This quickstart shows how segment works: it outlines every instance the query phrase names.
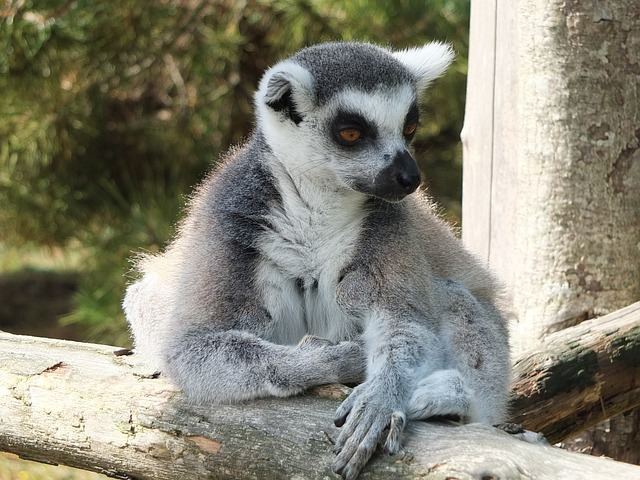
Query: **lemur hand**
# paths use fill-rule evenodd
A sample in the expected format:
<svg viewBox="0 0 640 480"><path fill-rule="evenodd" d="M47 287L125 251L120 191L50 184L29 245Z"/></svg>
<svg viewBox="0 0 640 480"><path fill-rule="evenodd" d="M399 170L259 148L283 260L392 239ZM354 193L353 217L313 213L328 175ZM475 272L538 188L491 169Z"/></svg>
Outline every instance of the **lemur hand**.
<svg viewBox="0 0 640 480"><path fill-rule="evenodd" d="M333 470L347 480L354 480L373 454L379 442L384 442L383 447L385 451L392 454L398 452L401 448L401 437L406 421L405 415L400 405L394 404L394 396L389 394L380 383L370 380L356 388L337 410L335 420L335 425L343 428L335 446L336 457L332 466Z"/></svg>

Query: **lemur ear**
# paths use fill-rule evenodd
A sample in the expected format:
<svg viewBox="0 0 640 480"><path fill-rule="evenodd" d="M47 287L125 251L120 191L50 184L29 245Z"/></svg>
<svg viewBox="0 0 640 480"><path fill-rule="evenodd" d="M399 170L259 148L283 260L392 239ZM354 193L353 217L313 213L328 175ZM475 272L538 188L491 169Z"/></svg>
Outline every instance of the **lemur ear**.
<svg viewBox="0 0 640 480"><path fill-rule="evenodd" d="M272 110L285 113L295 124L299 124L303 119L304 114L312 108L313 77L308 71L298 64L289 61L285 61L278 64L266 72L260 84L257 101L261 99Z"/></svg>
<svg viewBox="0 0 640 480"><path fill-rule="evenodd" d="M402 63L415 77L417 82L417 86L420 91L424 90L431 82L443 74L451 63L455 55L454 51L450 45L439 42L432 42L421 47L411 48L399 51L393 53L394 57Z"/></svg>

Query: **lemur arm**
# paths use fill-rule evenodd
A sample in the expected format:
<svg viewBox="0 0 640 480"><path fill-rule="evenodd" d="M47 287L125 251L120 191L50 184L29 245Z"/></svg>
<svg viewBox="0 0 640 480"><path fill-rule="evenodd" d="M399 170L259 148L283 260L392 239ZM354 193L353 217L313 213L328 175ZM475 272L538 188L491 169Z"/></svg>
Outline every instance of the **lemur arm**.
<svg viewBox="0 0 640 480"><path fill-rule="evenodd" d="M254 334L242 330L217 331L204 324L192 327L168 346L168 364L169 373L191 400L200 403L229 403L270 396L284 397L297 394L312 386L330 383L351 383L361 381L364 375L364 356L361 345L355 342L334 343L314 336L305 336L298 345L278 345L265 340Z"/></svg>
<svg viewBox="0 0 640 480"><path fill-rule="evenodd" d="M336 412L335 423L342 428L335 448L337 455L333 465L334 471L347 479L355 478L374 452L379 441L383 443L385 451L396 454L401 449L401 437L406 421L406 416L416 380L425 376L425 372L440 365L424 365L425 358L434 358L433 352L438 350L437 337L419 322L411 321L389 311L379 310L370 315L363 337L368 355L367 380L356 388Z"/></svg>
<svg viewBox="0 0 640 480"><path fill-rule="evenodd" d="M387 452L396 453L401 449L401 435L407 419L420 419L443 415L455 415L462 420L492 424L499 422L504 412L508 375L497 375L509 371L509 355L503 319L491 305L476 298L465 285L448 279L434 278L432 285L433 298L427 304L412 305L411 293L402 302L401 291L376 293L373 288L362 288L363 284L377 284L376 279L362 269L350 273L339 289L339 298L346 298L345 290L350 293L354 304L366 309L363 339L368 358L367 380L355 389L336 412L335 425L343 427L335 447L337 455L333 465L334 470L348 480L354 479L366 464L380 441ZM356 291L365 292L372 300L368 307L363 298L352 294ZM361 288L350 286L351 281L356 282Z"/></svg>

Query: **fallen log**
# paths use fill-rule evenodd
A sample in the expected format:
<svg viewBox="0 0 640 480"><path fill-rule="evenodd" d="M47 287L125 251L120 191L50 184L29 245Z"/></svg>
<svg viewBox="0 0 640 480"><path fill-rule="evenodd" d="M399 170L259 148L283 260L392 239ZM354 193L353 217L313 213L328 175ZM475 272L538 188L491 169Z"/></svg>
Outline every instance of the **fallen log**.
<svg viewBox="0 0 640 480"><path fill-rule="evenodd" d="M515 394L511 410L513 414L511 421L523 424L529 430L543 432L551 443L561 442L594 425L640 405L640 301L625 308L602 317L547 335L535 350L523 354L515 363L514 372L515 380L513 388Z"/></svg>
<svg viewBox="0 0 640 480"><path fill-rule="evenodd" d="M332 424L333 414L340 401L322 389L323 394L310 394L288 399L267 399L234 406L199 407L187 404L179 391L163 378L140 362L136 355L118 356L114 347L2 334L0 338L0 449L30 459L53 464L63 464L103 473L116 478L153 479L157 480L183 478L275 479L336 478L330 469L333 445L338 431ZM474 479L521 478L553 479L558 478L640 478L640 467L582 455L543 445L533 434L531 443L497 429L476 424L456 427L436 423L414 422L407 433L404 453L394 456L378 454L362 473L361 479L394 478ZM339 386L333 389L339 398L344 394Z"/></svg>

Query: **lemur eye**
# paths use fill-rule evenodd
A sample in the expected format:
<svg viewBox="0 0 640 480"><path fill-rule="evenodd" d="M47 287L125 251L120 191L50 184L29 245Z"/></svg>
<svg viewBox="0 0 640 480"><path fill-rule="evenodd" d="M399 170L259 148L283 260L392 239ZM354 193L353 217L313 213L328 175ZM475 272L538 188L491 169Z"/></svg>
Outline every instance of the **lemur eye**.
<svg viewBox="0 0 640 480"><path fill-rule="evenodd" d="M358 140L362 137L362 131L355 128L345 128L338 132L342 140L350 143L354 142Z"/></svg>
<svg viewBox="0 0 640 480"><path fill-rule="evenodd" d="M418 126L417 123L410 123L406 125L405 125L403 130L403 134L405 137L409 137L413 135L416 131Z"/></svg>

